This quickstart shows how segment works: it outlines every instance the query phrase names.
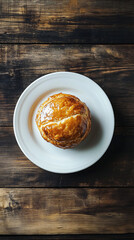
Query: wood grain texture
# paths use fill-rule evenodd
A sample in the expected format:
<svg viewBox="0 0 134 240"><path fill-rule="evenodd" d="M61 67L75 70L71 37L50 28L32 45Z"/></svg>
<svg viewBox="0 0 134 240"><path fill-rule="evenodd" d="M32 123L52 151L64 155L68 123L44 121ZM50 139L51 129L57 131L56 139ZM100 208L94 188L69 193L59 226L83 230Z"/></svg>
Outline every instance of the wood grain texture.
<svg viewBox="0 0 134 240"><path fill-rule="evenodd" d="M1 103L0 114L0 137L0 144L1 148L0 161L0 187L84 187L93 186L91 187L130 186L134 186L134 157L133 159L134 151L133 147L134 135L134 110L133 106L134 98L134 83L133 79L134 69L134 45L119 45L115 46L107 45L83 45L46 45L1 45L0 48L0 99ZM26 87L38 77L45 74L57 71L70 71L80 73L90 77L102 87L108 95L112 103L114 109L116 122L115 135L109 149L99 162L90 168L82 172L69 175L62 175L45 172L34 165L23 155L16 143L13 132L12 125L13 110L19 96Z"/></svg>
<svg viewBox="0 0 134 240"><path fill-rule="evenodd" d="M133 101L134 103L134 83L133 79L134 69L134 45L116 45L118 46L110 45L59 45L42 45L0 45L0 52L0 95L1 106L0 113L1 116L0 121L0 126L12 126L12 117L14 108L19 96L25 88L37 78L45 74L57 71L69 71L81 73L91 78L101 86L108 95L113 105L116 118L116 126L118 126L118 132L121 132L125 134L132 134L134 124L133 120L134 114Z"/></svg>
<svg viewBox="0 0 134 240"><path fill-rule="evenodd" d="M115 135L111 144L109 148L103 157L96 164L89 168L81 172L76 173L72 174L58 174L50 173L41 169L37 167L26 158L21 151L16 143L12 128L8 127L5 128L1 127L0 130L0 144L1 148L0 153L0 187L117 187L130 187L134 186L134 157L133 159L134 151L133 147L134 137L132 136Z"/></svg>
<svg viewBox="0 0 134 240"><path fill-rule="evenodd" d="M0 235L0 239L26 239L30 240L53 239L76 239L123 240L134 239L134 228L133 224L134 214L134 188L134 150L133 146L134 138L134 83L133 79L134 73L134 45L90 45L81 43L99 44L134 43L134 1L118 0L88 0L64 0L60 1L44 0L24 0L20 1L14 0L0 0L0 43L5 43L0 45L0 100L1 104L0 113ZM115 135L108 150L98 163L88 169L78 173L67 175L49 173L37 167L28 160L19 149L13 133L12 122L13 111L18 97L29 84L42 75L56 71L69 71L81 73L91 78L101 86L109 96L115 112L116 122ZM19 236L15 234L26 234L27 236ZM72 43L67 45L62 43ZM30 234L37 236L28 236ZM46 234L41 236L38 234Z"/></svg>
<svg viewBox="0 0 134 240"><path fill-rule="evenodd" d="M70 235L66 235L60 234L62 235L36 235L32 236L28 235L12 235L14 236L6 235L0 235L0 240L18 240L19 237L19 240L88 240L86 239L91 240L133 240L134 238L134 234L88 234L80 235L82 234L76 235L77 234Z"/></svg>
<svg viewBox="0 0 134 240"><path fill-rule="evenodd" d="M3 234L71 234L92 234L124 233L133 233L134 231L133 223L134 211L133 205L134 195L132 189L56 189L25 189L0 189L0 233Z"/></svg>
<svg viewBox="0 0 134 240"><path fill-rule="evenodd" d="M132 0L127 1L123 0L100 0L95 1L93 0L86 1L74 0L64 0L60 1L48 0L36 0L30 1L24 0L20 1L14 0L0 0L0 42L27 43L31 42L32 43L78 43L134 43L134 1Z"/></svg>

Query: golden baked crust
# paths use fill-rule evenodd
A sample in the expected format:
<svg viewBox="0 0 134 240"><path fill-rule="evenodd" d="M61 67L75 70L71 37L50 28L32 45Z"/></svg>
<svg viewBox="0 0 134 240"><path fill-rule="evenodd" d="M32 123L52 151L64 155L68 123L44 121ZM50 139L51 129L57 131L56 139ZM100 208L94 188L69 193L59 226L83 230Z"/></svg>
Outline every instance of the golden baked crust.
<svg viewBox="0 0 134 240"><path fill-rule="evenodd" d="M82 102L76 97L72 95L68 94L59 93L49 97L39 108L36 117L36 123L39 130L43 138L47 141L53 144L58 147L63 148L71 148L77 145L87 136L90 131L91 127L91 121L89 109L87 108L86 104Z"/></svg>

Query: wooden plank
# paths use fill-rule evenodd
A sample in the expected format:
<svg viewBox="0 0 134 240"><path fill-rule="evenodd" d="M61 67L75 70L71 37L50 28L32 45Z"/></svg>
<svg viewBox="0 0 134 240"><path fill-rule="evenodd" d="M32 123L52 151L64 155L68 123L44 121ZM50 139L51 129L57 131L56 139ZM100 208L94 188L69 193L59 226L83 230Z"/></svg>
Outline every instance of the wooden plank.
<svg viewBox="0 0 134 240"><path fill-rule="evenodd" d="M134 45L116 45L118 46L108 45L104 46L100 45L60 45L46 45L0 45L0 60L1 64L0 69L0 99L1 103L0 114L0 137L1 135L0 143L1 147L0 154L0 187L7 187L72 187L70 186L78 187L93 186L97 187L122 186L134 186L133 157L133 149L134 125L133 121L134 115L134 111L133 104L134 100L133 87L134 63ZM70 175L61 175L49 173L42 170L33 165L21 152L15 141L12 128L12 117L14 108L17 100L21 92L32 82L38 77L42 75L54 71L71 71L81 73L95 80L106 92L110 98L115 112L116 121L115 136L110 147L107 152L98 163L83 172Z"/></svg>
<svg viewBox="0 0 134 240"><path fill-rule="evenodd" d="M134 231L133 223L134 211L133 205L134 195L133 189L61 189L25 189L1 189L0 194L0 233L3 234L75 234L100 234L121 233L119 234L128 233L133 233Z"/></svg>
<svg viewBox="0 0 134 240"><path fill-rule="evenodd" d="M134 151L133 144L134 140L134 136L124 135L115 135L111 144L109 148L103 157L96 164L89 168L81 172L76 173L72 174L58 174L50 173L41 169L37 167L26 158L18 147L13 133L13 129L10 127L2 128L1 126L0 131L0 144L1 148L0 153L0 187L117 187L129 187L134 186L134 157L133 159Z"/></svg>
<svg viewBox="0 0 134 240"><path fill-rule="evenodd" d="M30 235L28 236L24 235L19 235L19 240L52 240L88 240L86 239L91 240L130 240L128 239L133 240L134 238L134 234L92 234L78 235L72 234L74 235L33 235L35 236ZM18 240L18 235L11 236L9 235L1 235L0 238L0 240Z"/></svg>
<svg viewBox="0 0 134 240"><path fill-rule="evenodd" d="M50 0L38 0L30 1L24 0L20 1L16 0L0 0L0 42L27 43L31 42L32 43L134 43L134 1L132 0L127 1L123 0L100 0L88 0L90 1L69 0L56 1Z"/></svg>
<svg viewBox="0 0 134 240"><path fill-rule="evenodd" d="M134 68L134 45L96 45L45 45L40 45L0 45L0 63L1 61L0 70L0 99L1 103L0 114L0 126L12 126L12 118L15 105L19 96L26 87L37 78L48 73L58 71L69 71L81 73L91 78L101 86L108 95L113 105L116 117L116 126L118 126L118 133L124 131L124 134L134 132L134 125L133 121L134 115L134 110L133 106L134 98L134 86L133 82Z"/></svg>

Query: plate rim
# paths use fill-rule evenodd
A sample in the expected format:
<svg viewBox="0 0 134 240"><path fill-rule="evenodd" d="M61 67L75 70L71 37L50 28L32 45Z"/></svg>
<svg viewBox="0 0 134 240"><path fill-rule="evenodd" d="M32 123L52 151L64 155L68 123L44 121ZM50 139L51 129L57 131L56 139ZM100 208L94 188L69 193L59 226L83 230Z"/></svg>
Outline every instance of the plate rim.
<svg viewBox="0 0 134 240"><path fill-rule="evenodd" d="M90 167L98 161L104 155L108 148L112 140L114 134L115 124L115 120L114 111L111 102L109 98L103 89L94 81L88 77L82 74L77 73L73 72L63 71L58 71L50 73L49 73L42 76L33 81L32 83L28 85L20 95L15 106L14 112L13 115L13 127L14 133L17 143L21 150L24 155L34 164L40 168L44 170L48 171L52 173L64 174L68 174L77 172L81 171ZM70 171L65 172L47 169L40 166L32 159L33 158L28 156L30 155L25 152L27 152L26 149L24 150L19 141L16 129L16 123L17 119L16 116L18 109L19 111L19 106L21 103L22 99L26 92L30 89L32 90L31 87L37 84L43 79L45 81L50 80L46 78L53 76L51 75L56 75L59 74L68 74L73 75L73 74L84 78L89 80L104 94L107 99L107 100L109 103L110 109L112 114L113 126L112 133L109 142L106 146L106 148L100 156L95 161L91 162L90 163L87 167L87 165L80 169L73 169Z"/></svg>

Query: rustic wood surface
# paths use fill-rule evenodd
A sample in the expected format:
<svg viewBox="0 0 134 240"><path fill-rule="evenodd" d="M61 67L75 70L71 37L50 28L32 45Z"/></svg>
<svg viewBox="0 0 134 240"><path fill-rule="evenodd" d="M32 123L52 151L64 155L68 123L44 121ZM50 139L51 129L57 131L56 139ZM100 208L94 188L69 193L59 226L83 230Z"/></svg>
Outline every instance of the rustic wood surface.
<svg viewBox="0 0 134 240"><path fill-rule="evenodd" d="M36 239L64 239L121 240L134 239L134 149L133 145L134 139L134 27L134 0L116 0L64 0L60 1L46 0L0 0L0 100L1 104L0 111L0 239ZM91 78L102 87L109 97L114 109L116 122L114 138L109 148L103 157L93 166L81 172L67 175L50 173L35 166L23 155L16 142L13 131L12 121L14 108L19 96L29 84L42 75L57 71L69 71L81 73Z"/></svg>
<svg viewBox="0 0 134 240"><path fill-rule="evenodd" d="M81 172L76 173L67 175L50 173L41 169L37 167L26 158L18 147L13 133L13 129L8 127L4 128L2 127L0 130L1 139L0 142L1 147L0 164L0 187L118 187L130 187L134 186L134 167L133 169L134 161L133 155L134 151L133 148L134 136L126 136L122 134L118 135L115 135L113 140L109 148L103 157L96 164L89 168Z"/></svg>
<svg viewBox="0 0 134 240"><path fill-rule="evenodd" d="M19 189L1 189L0 196L0 233L3 234L53 234L88 234L99 233L97 234L106 233L124 233L133 231L134 208L132 199L134 195L133 189L109 189L107 192L107 189L40 189L23 188Z"/></svg>
<svg viewBox="0 0 134 240"><path fill-rule="evenodd" d="M113 105L116 116L116 126L119 126L118 132L121 128L125 128L123 132L127 134L133 131L134 124L133 120L134 114L134 109L133 105L134 99L133 79L134 69L134 45L61 45L47 45L43 44L21 45L2 44L0 47L0 60L1 64L0 69L0 80L1 78L0 87L1 91L0 98L2 105L0 111L1 118L0 119L0 126L12 126L12 119L14 108L19 96L26 87L37 78L48 73L58 71L69 71L81 73L91 78L101 86L108 95Z"/></svg>
<svg viewBox="0 0 134 240"><path fill-rule="evenodd" d="M0 187L72 187L103 187L118 186L122 187L127 186L134 186L134 170L133 166L134 162L133 154L134 128L134 110L133 106L134 98L133 84L134 64L133 59L134 53L134 49L133 45L114 46L112 45L63 45L59 46L55 45L46 45L1 45L0 50L0 59L1 63L0 72L1 83L0 81L1 90L0 99L2 103L0 111L1 118L0 121L0 132L1 138L0 143L1 147L0 164ZM53 71L72 71L81 73L94 79L107 93L113 105L116 120L115 135L112 142L107 152L98 163L83 172L67 175L61 175L45 172L34 165L25 157L17 145L15 139L12 126L12 120L14 108L19 96L26 87L38 77Z"/></svg>
<svg viewBox="0 0 134 240"><path fill-rule="evenodd" d="M61 0L54 1L52 0L34 0L30 1L24 0L19 1L17 0L0 0L0 19L1 23L0 30L0 42L19 43L68 43L134 43L134 1L130 0L126 2L126 0L95 0Z"/></svg>

